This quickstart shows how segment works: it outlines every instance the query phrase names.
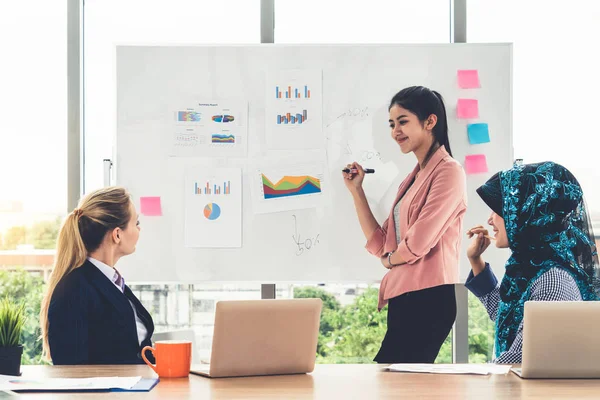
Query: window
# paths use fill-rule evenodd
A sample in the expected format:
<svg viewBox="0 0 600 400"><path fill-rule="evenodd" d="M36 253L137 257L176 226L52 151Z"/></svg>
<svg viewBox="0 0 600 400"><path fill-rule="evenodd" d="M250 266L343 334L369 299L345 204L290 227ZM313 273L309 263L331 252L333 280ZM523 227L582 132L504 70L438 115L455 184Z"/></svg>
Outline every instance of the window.
<svg viewBox="0 0 600 400"><path fill-rule="evenodd" d="M484 363L493 361L494 336L495 332L495 324L490 318L485 308L476 296L469 292L468 295L468 330L469 340L468 344L469 350L468 361L471 363Z"/></svg>
<svg viewBox="0 0 600 400"><path fill-rule="evenodd" d="M171 1L153 0L143 2L131 0L86 0L84 11L84 127L85 145L84 190L88 192L103 186L103 159L113 158L113 144L116 133L116 111L115 46L129 44L139 45L236 44L260 43L260 0L220 0L216 1L176 0Z"/></svg>
<svg viewBox="0 0 600 400"><path fill-rule="evenodd" d="M600 179L600 168L595 161L600 143L594 116L597 114L600 89L600 60L595 51L600 33L600 3L586 0L575 0L567 3L541 0L491 2L484 0L468 0L468 42L514 42L513 53L513 109L515 157L528 162L551 160L561 163L574 173L583 187L593 220L600 223L600 187L596 184ZM595 232L600 232L599 223Z"/></svg>
<svg viewBox="0 0 600 400"><path fill-rule="evenodd" d="M211 283L189 285L165 284L143 285L130 284L132 290L153 317L156 333L191 328L195 333L195 353L203 360L209 360L212 343L216 302L220 300L255 300L260 299L260 286L254 283L219 284ZM279 291L285 290L282 286Z"/></svg>
<svg viewBox="0 0 600 400"><path fill-rule="evenodd" d="M142 2L130 0L86 0L84 12L84 100L85 108L84 127L85 145L84 190L88 192L103 186L103 159L113 158L113 147L116 134L116 106L115 47L122 44L150 45L244 44L260 42L260 0L221 0L217 1L175 0L171 1L155 0ZM244 285L215 285L208 283L199 285L131 285L132 289L152 315L158 332L192 327L196 334L196 345L200 356L207 358L212 340L215 301L223 299L260 299L260 287L254 284L250 290Z"/></svg>
<svg viewBox="0 0 600 400"><path fill-rule="evenodd" d="M53 264L56 235L67 206L67 73L67 21L67 2L58 3L41 0L30 2L0 2L0 33L3 55L0 77L0 167L2 173L2 186L0 190L0 298L6 296L18 302L27 302L27 321L24 330L24 347L23 364L39 362L41 353L41 343L36 340L39 335L38 319L44 278Z"/></svg>
<svg viewBox="0 0 600 400"><path fill-rule="evenodd" d="M450 41L450 2L446 0L399 0L391 2L380 0L353 3L334 0L305 0L301 2L285 0L275 0L275 43L333 43L337 44L352 43L446 43Z"/></svg>
<svg viewBox="0 0 600 400"><path fill-rule="evenodd" d="M346 3L335 0L307 0L300 2L281 0L275 0L275 42L279 44L308 43L312 44L387 43L446 43L450 41L450 2L446 0L402 0L391 2L380 0L358 3ZM337 285L307 286L291 285L286 297L320 297L324 301L320 330L317 363L371 363L378 350L386 330L387 307L381 313L377 313L377 285ZM452 332L440 352L437 362L452 362Z"/></svg>
<svg viewBox="0 0 600 400"><path fill-rule="evenodd" d="M597 39L600 35L600 3L584 0L575 0L568 3L541 0L490 2L486 0L469 0L467 4L468 42L513 42L513 132L515 156L529 162L552 160L560 163L571 170L582 184L595 227L596 236L600 231L600 187L596 184L600 179L600 167L595 162L600 144L594 117L597 113L600 88L600 60L592 49L597 48ZM486 318L485 311L477 299L469 294L469 334L470 362L479 362L491 359L493 346L494 324Z"/></svg>
<svg viewBox="0 0 600 400"><path fill-rule="evenodd" d="M380 312L377 311L378 299L378 285L356 284L300 285L292 285L283 291L278 291L278 297L287 298L319 298L323 301L320 328L317 349L317 363L328 363L332 364L347 363L374 363L373 359L376 355L387 330L387 307ZM435 363L452 363L452 331L442 346Z"/></svg>
<svg viewBox="0 0 600 400"><path fill-rule="evenodd" d="M102 159L113 157L113 141L115 134L115 97L114 54L116 44L197 44L258 43L260 39L260 1L234 0L214 2L201 2L194 0L179 0L169 3L159 1L147 3L141 11L135 1L88 0L85 4L85 73L84 77L85 97L85 192L103 185ZM280 43L353 43L449 42L449 2L445 0L429 0L418 2L404 0L389 6L382 0L368 6L346 6L340 11L338 1L276 2L276 41ZM196 334L196 344L202 354L209 354L216 301L224 299L260 299L260 285L241 283L222 285L206 283L193 285L137 285L133 288L154 317L158 332L192 326ZM328 296L337 315L349 315L353 303L359 298L369 299L363 314L384 322L387 314L376 312L377 288L364 285L329 285L318 288L319 295ZM358 352L359 342L350 343L344 348L340 345L328 359L324 351L321 362L370 362L378 349L385 332L385 325L378 326L378 330L371 329L368 334L372 344L365 352ZM277 286L277 296L284 298L301 296L306 288L282 284ZM366 22L362 33L357 34L355 19L360 18ZM327 335L333 327L322 326L322 336ZM307 23L320 29L302 29ZM331 20L335 21L336 29L329 29ZM335 15L335 18L321 18L324 14ZM390 12L381 13L382 6Z"/></svg>

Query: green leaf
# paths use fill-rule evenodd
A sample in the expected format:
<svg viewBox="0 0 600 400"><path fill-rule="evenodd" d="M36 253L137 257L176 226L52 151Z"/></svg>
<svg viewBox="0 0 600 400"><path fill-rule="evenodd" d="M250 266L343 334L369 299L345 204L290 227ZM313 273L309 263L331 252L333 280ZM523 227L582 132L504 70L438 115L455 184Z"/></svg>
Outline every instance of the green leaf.
<svg viewBox="0 0 600 400"><path fill-rule="evenodd" d="M25 324L25 303L20 304L14 303L6 296L0 303L0 347L14 347L21 344L21 336L24 324Z"/></svg>

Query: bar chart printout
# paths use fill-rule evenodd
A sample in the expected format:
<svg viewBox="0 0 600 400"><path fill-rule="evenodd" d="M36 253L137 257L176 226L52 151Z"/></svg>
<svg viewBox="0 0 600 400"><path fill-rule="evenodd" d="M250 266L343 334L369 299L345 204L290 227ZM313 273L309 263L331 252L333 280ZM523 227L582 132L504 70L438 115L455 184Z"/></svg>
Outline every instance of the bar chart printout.
<svg viewBox="0 0 600 400"><path fill-rule="evenodd" d="M322 119L322 70L282 70L268 73L266 83L266 95L265 116L266 120L265 133L268 148L276 150L303 150L323 148L325 139L323 134Z"/></svg>
<svg viewBox="0 0 600 400"><path fill-rule="evenodd" d="M277 124L301 124L307 121L307 117L308 117L306 108L301 112L303 113L298 113L294 114L290 113L289 112L283 115L277 115Z"/></svg>
<svg viewBox="0 0 600 400"><path fill-rule="evenodd" d="M186 171L185 182L184 238L186 247L215 248L224 248L241 247L242 241L242 181L241 168L217 168L213 169L193 167Z"/></svg>

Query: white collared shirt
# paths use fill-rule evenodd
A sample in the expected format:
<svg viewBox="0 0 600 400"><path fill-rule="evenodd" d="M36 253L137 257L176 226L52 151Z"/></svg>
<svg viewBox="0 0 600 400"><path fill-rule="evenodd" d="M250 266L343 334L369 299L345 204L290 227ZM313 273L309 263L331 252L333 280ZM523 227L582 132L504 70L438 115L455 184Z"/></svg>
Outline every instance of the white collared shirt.
<svg viewBox="0 0 600 400"><path fill-rule="evenodd" d="M123 288L119 285L115 284L118 278L118 275L115 269L102 262L91 257L88 257L88 260L95 266L114 284L117 289L123 293ZM133 310L136 324L138 341L140 346L147 335L147 328L138 316L135 307L132 302L128 300Z"/></svg>

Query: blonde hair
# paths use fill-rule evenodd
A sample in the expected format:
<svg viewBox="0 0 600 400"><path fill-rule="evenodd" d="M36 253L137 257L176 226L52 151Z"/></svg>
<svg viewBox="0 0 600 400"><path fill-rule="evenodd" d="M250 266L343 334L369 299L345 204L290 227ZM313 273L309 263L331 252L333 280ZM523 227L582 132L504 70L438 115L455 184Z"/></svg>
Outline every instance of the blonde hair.
<svg viewBox="0 0 600 400"><path fill-rule="evenodd" d="M54 290L63 277L84 264L89 254L99 248L107 233L117 228L125 229L132 216L130 207L131 199L127 190L121 187L107 187L90 193L80 200L78 207L66 217L59 231L54 266L49 278L45 294L41 306L40 319L43 344L43 356L47 361L51 361L51 357L48 339L49 324L48 317L48 311Z"/></svg>

